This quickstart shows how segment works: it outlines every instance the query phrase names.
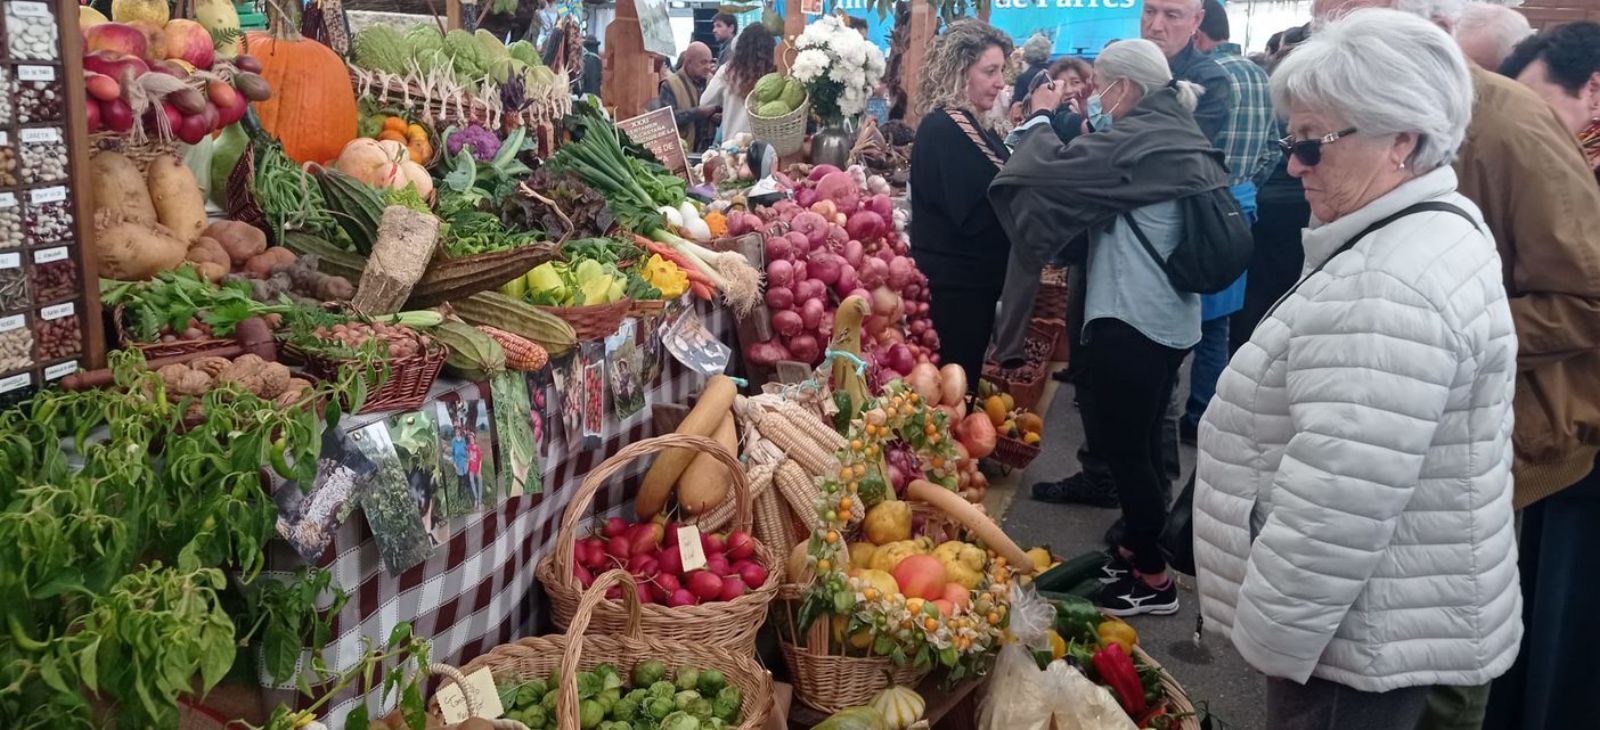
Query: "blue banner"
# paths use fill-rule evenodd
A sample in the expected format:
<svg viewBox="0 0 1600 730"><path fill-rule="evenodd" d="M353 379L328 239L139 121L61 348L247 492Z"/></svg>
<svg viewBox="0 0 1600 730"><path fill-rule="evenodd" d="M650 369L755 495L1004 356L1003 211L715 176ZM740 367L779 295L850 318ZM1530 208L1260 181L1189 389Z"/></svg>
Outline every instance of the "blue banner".
<svg viewBox="0 0 1600 730"><path fill-rule="evenodd" d="M1141 7L1139 0L992 0L990 23L1010 35L1019 46L1038 31L1055 39L1055 55L1094 56L1110 41L1138 38ZM877 11L869 8L867 0L829 0L825 6L830 13L837 7L852 16L864 19L868 25L867 37L886 50L894 20L893 14L880 18ZM782 12L782 2L777 7Z"/></svg>

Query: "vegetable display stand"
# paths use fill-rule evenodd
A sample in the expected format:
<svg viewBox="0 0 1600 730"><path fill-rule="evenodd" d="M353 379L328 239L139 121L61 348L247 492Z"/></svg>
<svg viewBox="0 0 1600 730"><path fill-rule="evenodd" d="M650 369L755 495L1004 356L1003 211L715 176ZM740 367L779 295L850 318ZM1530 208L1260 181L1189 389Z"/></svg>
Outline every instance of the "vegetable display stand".
<svg viewBox="0 0 1600 730"><path fill-rule="evenodd" d="M896 666L889 658L876 656L846 656L830 652L829 621L818 618L802 637L795 634L793 620L780 622L780 648L793 685L796 699L806 706L825 714L831 714L848 707L866 705L882 690L892 685L915 687L927 673L910 665ZM791 584L781 587L780 596L790 620L797 614L803 587Z"/></svg>
<svg viewBox="0 0 1600 730"><path fill-rule="evenodd" d="M359 413L417 410L426 402L428 394L448 355L448 349L438 342L431 342L423 353L408 357L384 359L388 370L386 378L383 373L375 372L368 373L368 385L371 390ZM357 362L328 359L303 353L307 374L322 380L337 380L341 366Z"/></svg>
<svg viewBox="0 0 1600 730"><path fill-rule="evenodd" d="M602 339L615 333L633 306L633 300L626 297L615 302L605 304L571 307L558 307L542 306L539 308L567 322L573 329L579 341Z"/></svg>
<svg viewBox="0 0 1600 730"><path fill-rule="evenodd" d="M674 670L687 667L718 670L725 675L728 685L740 689L740 715L737 730L757 730L765 727L772 707L772 682L770 674L755 662L751 649L734 649L698 641L677 641L652 637L643 630L649 606L641 606L633 579L622 570L611 570L597 577L592 587L582 593L566 635L527 638L495 648L462 667L464 675L488 668L498 684L542 680L559 670L560 692L555 712L557 730L579 730L578 674L609 662L626 671L639 662L657 660ZM619 604L603 596L613 585L621 588L624 624L618 629L586 633L605 604Z"/></svg>
<svg viewBox="0 0 1600 730"><path fill-rule="evenodd" d="M595 495L607 479L620 473L633 460L675 448L710 454L732 473L732 493L737 507L731 529L751 531L753 509L751 491L741 464L734 455L711 438L681 434L672 434L633 442L588 474L568 504L553 549L538 565L535 575L549 596L554 622L559 628L574 625L583 599L583 588L574 576L575 546L579 521L590 511ZM776 595L784 566L769 546L758 544L755 559L768 574L764 584L731 601L675 607L653 604L643 606L638 629L648 638L721 647L751 656L754 652L757 632L766 619L769 606ZM601 599L591 610L593 627L605 633L619 633L630 623L630 613L642 610L612 599Z"/></svg>
<svg viewBox="0 0 1600 730"><path fill-rule="evenodd" d="M773 117L760 116L753 111L760 105L754 99L754 90L745 98L752 132L755 138L769 143L779 156L793 155L801 150L804 142L807 124L810 118L810 100L809 95L793 110L785 114Z"/></svg>
<svg viewBox="0 0 1600 730"><path fill-rule="evenodd" d="M4 32L6 42L0 48L0 83L7 91L0 107L0 408L13 403L77 371L104 365L104 329L99 296L91 189L93 182L89 153L87 97L83 66L83 43L77 2L16 0L5 3Z"/></svg>
<svg viewBox="0 0 1600 730"><path fill-rule="evenodd" d="M140 342L131 337L126 329L125 308L119 305L113 309L112 318L118 342L124 347L139 350L147 360L184 356L212 350L234 344L235 340L210 337L203 337L196 339L178 339L171 342Z"/></svg>

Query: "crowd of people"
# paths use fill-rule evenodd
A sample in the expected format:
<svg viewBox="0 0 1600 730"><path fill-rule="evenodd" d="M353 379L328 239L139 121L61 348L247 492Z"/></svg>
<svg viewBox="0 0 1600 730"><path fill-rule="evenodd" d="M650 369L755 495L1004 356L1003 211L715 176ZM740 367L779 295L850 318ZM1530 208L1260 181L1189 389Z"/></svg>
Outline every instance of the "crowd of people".
<svg viewBox="0 0 1600 730"><path fill-rule="evenodd" d="M1273 35L1265 53L1247 56L1231 39L1226 14L1217 0L1144 0L1140 39L1111 42L1092 61L1052 57L1049 40L1022 43L978 20L954 21L928 47L918 96L910 186L912 254L928 277L943 359L971 369L1020 361L1042 267L1071 266L1071 380L1083 422L1082 472L1032 486L1034 499L1118 508L1099 602L1113 615L1174 614L1181 599L1170 569L1195 573L1202 621L1267 678L1268 728L1549 728L1583 725L1600 594L1585 570L1600 547L1600 189L1600 23L1573 22L1536 32L1519 12L1503 5L1449 0L1317 0L1312 23ZM1197 252L1232 253L1240 220L1251 232L1239 271L1198 285ZM1195 442L1198 462L1175 503L1179 441ZM1188 393L1175 394L1184 360L1190 360Z"/></svg>

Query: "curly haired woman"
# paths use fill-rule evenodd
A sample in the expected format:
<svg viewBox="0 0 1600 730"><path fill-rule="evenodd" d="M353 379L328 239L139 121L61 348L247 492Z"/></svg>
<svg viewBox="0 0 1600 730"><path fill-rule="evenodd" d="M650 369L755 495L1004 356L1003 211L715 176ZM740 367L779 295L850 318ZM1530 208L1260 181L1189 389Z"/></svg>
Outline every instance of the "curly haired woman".
<svg viewBox="0 0 1600 730"><path fill-rule="evenodd" d="M1010 243L987 197L988 186L1010 154L1001 137L981 121L1006 85L1005 64L1012 45L1008 36L980 20L956 21L930 45L924 64L918 101L921 118L913 148L910 176L912 254L929 281L931 297L930 315L941 338L939 350L943 362L961 365L969 374L969 383L976 384L992 329L995 309L1005 278Z"/></svg>
<svg viewBox="0 0 1600 730"><path fill-rule="evenodd" d="M720 138L725 141L740 133L750 131L750 122L745 99L760 78L775 71L775 44L772 36L763 25L756 23L745 27L735 41L731 60L720 67L710 81L702 97L702 105L722 106L723 114L720 129Z"/></svg>

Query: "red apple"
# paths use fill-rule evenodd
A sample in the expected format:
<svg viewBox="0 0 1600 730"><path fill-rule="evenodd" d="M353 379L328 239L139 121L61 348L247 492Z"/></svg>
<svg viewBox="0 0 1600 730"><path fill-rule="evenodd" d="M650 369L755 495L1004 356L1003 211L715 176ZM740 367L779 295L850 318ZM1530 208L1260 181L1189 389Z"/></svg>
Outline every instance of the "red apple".
<svg viewBox="0 0 1600 730"><path fill-rule="evenodd" d="M163 39L164 50L163 57L170 59L182 59L199 69L210 69L216 57L213 42L208 31L200 24L192 20L174 19L165 24Z"/></svg>
<svg viewBox="0 0 1600 730"><path fill-rule="evenodd" d="M113 51L141 58L145 57L148 51L148 40L144 32L132 25L112 22L95 25L84 31L86 51Z"/></svg>
<svg viewBox="0 0 1600 730"><path fill-rule="evenodd" d="M140 20L127 23L131 27L143 35L146 41L146 52L142 55L149 60L159 60L163 56L162 52L165 46L165 35L164 24L158 24L153 22Z"/></svg>
<svg viewBox="0 0 1600 730"><path fill-rule="evenodd" d="M122 83L124 70L129 69L135 77L142 75L150 71L149 65L143 60L137 57L114 51L106 50L90 53L85 56L83 62L85 70L103 74Z"/></svg>
<svg viewBox="0 0 1600 730"><path fill-rule="evenodd" d="M128 103L120 99L116 99L100 103L101 109L101 120L106 129L119 133L127 133L133 126L133 112Z"/></svg>
<svg viewBox="0 0 1600 730"><path fill-rule="evenodd" d="M189 78L191 74L188 68L174 60L159 60L150 64L150 68L151 72L164 74L183 79Z"/></svg>

